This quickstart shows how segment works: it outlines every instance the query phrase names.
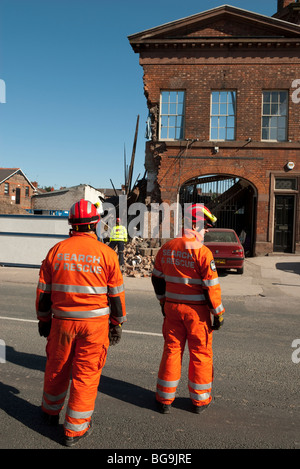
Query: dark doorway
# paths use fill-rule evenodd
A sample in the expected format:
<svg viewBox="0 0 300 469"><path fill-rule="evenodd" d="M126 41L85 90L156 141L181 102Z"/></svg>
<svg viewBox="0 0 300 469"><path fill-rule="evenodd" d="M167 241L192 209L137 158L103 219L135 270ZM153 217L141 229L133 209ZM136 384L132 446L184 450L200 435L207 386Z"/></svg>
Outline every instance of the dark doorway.
<svg viewBox="0 0 300 469"><path fill-rule="evenodd" d="M20 204L20 188L16 188L16 197L15 202L16 204Z"/></svg>
<svg viewBox="0 0 300 469"><path fill-rule="evenodd" d="M179 196L181 205L192 202L203 203L218 218L216 227L234 229L244 245L245 253L248 257L253 255L255 240L256 210L257 192L250 182L244 179L229 175L222 174L218 175L211 175L198 177L188 181L181 187Z"/></svg>
<svg viewBox="0 0 300 469"><path fill-rule="evenodd" d="M285 252L289 253L293 252L293 239L294 217L294 202L295 200L293 195L275 195L275 215L274 238L274 252Z"/></svg>

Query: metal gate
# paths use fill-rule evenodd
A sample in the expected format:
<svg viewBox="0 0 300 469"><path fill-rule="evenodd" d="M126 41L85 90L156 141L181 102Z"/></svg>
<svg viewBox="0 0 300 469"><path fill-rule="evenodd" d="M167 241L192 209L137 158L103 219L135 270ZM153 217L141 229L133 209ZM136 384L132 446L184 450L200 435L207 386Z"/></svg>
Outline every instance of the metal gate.
<svg viewBox="0 0 300 469"><path fill-rule="evenodd" d="M255 229L256 199L256 192L252 185L247 180L232 176L222 175L207 175L209 176L198 177L188 181L180 188L179 199L182 206L186 203L203 203L218 219L216 226L220 228L227 228L234 229L238 235L246 232L246 238L244 244L245 251L248 255L252 255L253 249Z"/></svg>

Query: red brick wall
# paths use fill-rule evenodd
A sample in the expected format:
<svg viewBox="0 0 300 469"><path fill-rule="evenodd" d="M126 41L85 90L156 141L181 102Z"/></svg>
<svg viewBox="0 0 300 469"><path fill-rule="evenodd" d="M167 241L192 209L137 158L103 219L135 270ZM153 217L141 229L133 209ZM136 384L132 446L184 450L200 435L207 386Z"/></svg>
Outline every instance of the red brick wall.
<svg viewBox="0 0 300 469"><path fill-rule="evenodd" d="M31 197L34 192L32 188L28 182L22 174L16 174L8 179L0 185L0 213L7 213L7 208L10 207L13 214L15 208L24 209L31 209ZM18 187L20 190L20 204L16 204L16 201L11 197L16 197L16 190ZM5 182L9 183L9 194L5 196ZM29 189L29 195L30 196L26 197L26 187L30 188Z"/></svg>
<svg viewBox="0 0 300 469"><path fill-rule="evenodd" d="M231 49L226 44L223 51L220 47L191 50L171 49L142 52L139 58L144 70L144 86L149 108L159 107L161 89L186 90L186 104L185 139L199 139L186 151L187 142L167 142L165 151L156 150L156 158L161 158L157 181L160 189L162 201L175 202L180 186L192 177L211 174L229 174L245 178L255 186L258 196L256 238L258 244L270 243L270 223L274 223L269 212L271 191L270 178L272 173L286 174L285 164L290 160L297 163L292 175L300 174L300 103L293 103L292 95L295 90L292 86L293 81L300 78L300 61L299 47L280 47L273 44L267 47L235 47ZM289 90L288 142L282 143L261 142L262 90ZM210 142L210 96L213 89L232 89L237 91L236 142ZM212 150L215 145L219 146L219 153L214 156ZM269 247L263 246L262 252L273 250ZM296 226L296 234L298 244L299 226ZM247 138L252 140L249 144Z"/></svg>

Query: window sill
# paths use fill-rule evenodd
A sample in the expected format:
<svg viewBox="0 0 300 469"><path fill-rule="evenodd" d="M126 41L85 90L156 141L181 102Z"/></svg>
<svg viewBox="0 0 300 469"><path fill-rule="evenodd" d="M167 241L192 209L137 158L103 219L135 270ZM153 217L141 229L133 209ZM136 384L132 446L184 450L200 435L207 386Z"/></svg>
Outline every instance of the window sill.
<svg viewBox="0 0 300 469"><path fill-rule="evenodd" d="M189 138L189 140L159 140L155 142L158 145L164 144L168 146L173 147L183 148L192 143L192 148L212 148L218 145L219 149L224 148L275 148L296 149L300 149L300 141L293 142L285 141L287 142L267 141L253 141L249 142L246 140L224 141L207 141L196 141L192 142Z"/></svg>

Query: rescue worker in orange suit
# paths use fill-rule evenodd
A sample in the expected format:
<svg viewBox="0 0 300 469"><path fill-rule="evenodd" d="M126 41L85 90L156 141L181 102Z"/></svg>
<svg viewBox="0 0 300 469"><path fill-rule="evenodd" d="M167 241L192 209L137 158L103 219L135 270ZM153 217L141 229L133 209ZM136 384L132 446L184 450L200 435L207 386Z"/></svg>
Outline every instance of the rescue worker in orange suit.
<svg viewBox="0 0 300 469"><path fill-rule="evenodd" d="M209 221L217 220L203 204L192 204L185 211L185 228L179 237L174 238L162 246L157 254L152 275L152 282L156 295L160 302L164 318L163 327L164 347L157 380L156 395L156 401L158 409L161 413L169 413L171 405L175 398L176 389L180 379L183 353L187 340L189 351L188 387L192 405L192 409L195 413L199 413L208 407L212 399L211 395L213 376L212 329L219 329L223 322L223 315L225 311L221 299L221 290L212 253L203 243L204 234Z"/></svg>
<svg viewBox="0 0 300 469"><path fill-rule="evenodd" d="M69 381L72 374L69 398L64 421L64 442L66 446L72 446L91 431L91 418L94 408L101 373L106 360L108 347L119 342L121 338L122 324L126 320L125 297L122 275L120 271L117 255L111 248L97 240L96 227L100 217L95 206L89 201L82 199L71 207L68 221L72 227L69 237L51 248L41 266L36 298L36 307L40 335L47 337L46 353L47 357L42 404L43 414L50 424L58 424L59 414L63 408L69 385Z"/></svg>

